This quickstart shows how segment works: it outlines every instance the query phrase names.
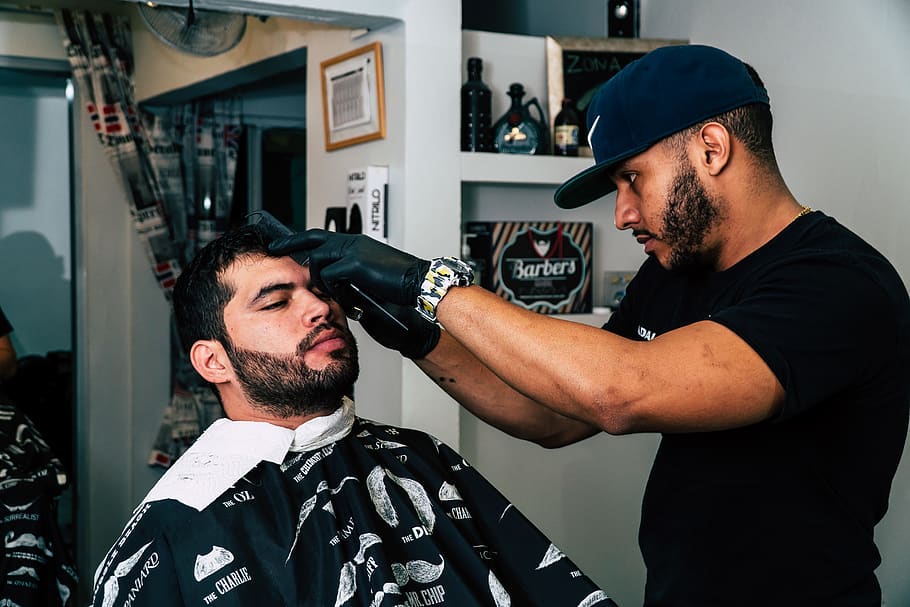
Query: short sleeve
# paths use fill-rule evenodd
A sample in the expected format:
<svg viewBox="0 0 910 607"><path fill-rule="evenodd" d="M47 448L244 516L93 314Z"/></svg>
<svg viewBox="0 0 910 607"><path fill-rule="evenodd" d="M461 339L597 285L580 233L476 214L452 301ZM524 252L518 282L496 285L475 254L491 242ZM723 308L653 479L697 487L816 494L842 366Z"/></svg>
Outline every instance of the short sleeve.
<svg viewBox="0 0 910 607"><path fill-rule="evenodd" d="M888 337L898 321L898 307L885 286L874 277L883 275L847 256L835 255L830 257L816 256L794 262L777 264L753 281L736 303L714 312L709 318L727 327L747 342L766 363L781 383L786 393L781 419L810 408L867 381L888 357L896 356L899 340Z"/></svg>

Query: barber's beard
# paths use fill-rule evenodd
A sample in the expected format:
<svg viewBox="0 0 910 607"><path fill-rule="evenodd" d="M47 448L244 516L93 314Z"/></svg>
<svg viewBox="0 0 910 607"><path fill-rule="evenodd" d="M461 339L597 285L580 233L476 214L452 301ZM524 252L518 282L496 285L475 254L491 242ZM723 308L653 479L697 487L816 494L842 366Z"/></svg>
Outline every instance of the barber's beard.
<svg viewBox="0 0 910 607"><path fill-rule="evenodd" d="M237 348L227 339L225 345L227 355L233 366L240 388L251 405L262 412L280 418L332 412L340 405L342 397L349 393L359 374L358 355L356 341L349 330L340 326L324 324L318 327L300 343L296 354L284 355ZM319 334L330 327L340 331L347 347L331 352L332 361L322 369L314 369L305 364L304 355Z"/></svg>
<svg viewBox="0 0 910 607"><path fill-rule="evenodd" d="M721 212L718 202L708 193L689 162L685 158L681 163L671 185L663 218L663 232L659 238L671 248L667 264L669 270L713 269L716 265L719 252L715 249L705 247L706 238L712 229L717 225Z"/></svg>

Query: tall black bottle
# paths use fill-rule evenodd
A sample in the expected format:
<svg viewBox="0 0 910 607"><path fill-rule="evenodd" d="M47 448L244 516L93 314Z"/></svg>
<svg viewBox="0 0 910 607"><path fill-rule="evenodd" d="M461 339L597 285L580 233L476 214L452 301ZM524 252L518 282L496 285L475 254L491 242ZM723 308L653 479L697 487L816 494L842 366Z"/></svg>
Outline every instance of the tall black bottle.
<svg viewBox="0 0 910 607"><path fill-rule="evenodd" d="M494 152L491 125L491 91L481 79L482 67L482 59L475 57L470 57L467 64L468 79L461 88L461 151Z"/></svg>

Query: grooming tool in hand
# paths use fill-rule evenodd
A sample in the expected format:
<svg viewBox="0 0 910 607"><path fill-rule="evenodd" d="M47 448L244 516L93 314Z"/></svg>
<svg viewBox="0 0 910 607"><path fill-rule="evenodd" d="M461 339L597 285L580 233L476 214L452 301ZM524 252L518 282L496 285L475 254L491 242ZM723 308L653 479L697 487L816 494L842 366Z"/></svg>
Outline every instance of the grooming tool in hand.
<svg viewBox="0 0 910 607"><path fill-rule="evenodd" d="M249 225L256 225L266 229L272 236L274 240L288 236L294 233L291 229L279 221L267 211L260 210L249 213L247 217ZM307 265L309 261L309 257L306 251L292 252L289 256L301 265Z"/></svg>
<svg viewBox="0 0 910 607"><path fill-rule="evenodd" d="M276 239L291 235L295 233L267 211L262 210L249 213L247 217L249 224L263 227ZM374 299L354 284L349 283L348 287L367 304L379 311L399 326L405 331L409 331L407 326L383 307ZM345 302L338 300L344 309L347 316L352 320L359 321L363 316L365 311L361 306L349 305L349 302ZM309 257L306 251L299 251L288 255L301 265L308 265Z"/></svg>

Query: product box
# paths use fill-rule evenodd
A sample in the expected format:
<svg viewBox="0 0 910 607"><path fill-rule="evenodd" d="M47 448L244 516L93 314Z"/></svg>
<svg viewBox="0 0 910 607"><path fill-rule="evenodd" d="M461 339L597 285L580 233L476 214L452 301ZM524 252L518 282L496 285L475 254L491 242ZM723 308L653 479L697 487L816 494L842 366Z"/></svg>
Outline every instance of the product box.
<svg viewBox="0 0 910 607"><path fill-rule="evenodd" d="M463 258L475 268L475 282L505 299L532 311L548 314L590 313L592 309L592 246L593 224L586 222L527 222L497 221L493 222L469 222L465 224Z"/></svg>
<svg viewBox="0 0 910 607"><path fill-rule="evenodd" d="M366 167L352 170L348 172L347 195L348 218L347 227L347 233L363 233L383 242L388 242L387 209L388 183L388 167L372 165Z"/></svg>

